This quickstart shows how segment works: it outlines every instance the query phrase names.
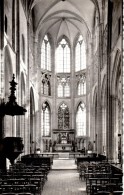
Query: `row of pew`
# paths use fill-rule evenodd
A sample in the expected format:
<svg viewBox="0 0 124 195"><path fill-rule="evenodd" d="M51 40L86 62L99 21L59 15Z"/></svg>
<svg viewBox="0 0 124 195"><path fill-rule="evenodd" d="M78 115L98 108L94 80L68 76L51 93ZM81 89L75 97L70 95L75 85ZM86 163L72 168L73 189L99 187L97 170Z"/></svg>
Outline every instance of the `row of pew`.
<svg viewBox="0 0 124 195"><path fill-rule="evenodd" d="M9 170L0 172L0 194L3 195L41 195L43 190L44 185L47 180L47 176L50 170L50 166L48 164L44 163L40 164L39 161L34 163L26 164L24 162L20 161L15 164L10 166Z"/></svg>
<svg viewBox="0 0 124 195"><path fill-rule="evenodd" d="M43 156L40 154L27 154L29 155L25 155L21 157L21 162L27 165L31 165L29 164L36 165L42 165L46 164L49 168L49 170L50 170L53 163L53 156Z"/></svg>
<svg viewBox="0 0 124 195"><path fill-rule="evenodd" d="M92 195L100 195L98 194L105 195L122 195L123 191L122 186L122 173L114 172L110 163L106 162L85 162L81 162L78 164L79 178L80 180L84 180L86 183L86 193Z"/></svg>

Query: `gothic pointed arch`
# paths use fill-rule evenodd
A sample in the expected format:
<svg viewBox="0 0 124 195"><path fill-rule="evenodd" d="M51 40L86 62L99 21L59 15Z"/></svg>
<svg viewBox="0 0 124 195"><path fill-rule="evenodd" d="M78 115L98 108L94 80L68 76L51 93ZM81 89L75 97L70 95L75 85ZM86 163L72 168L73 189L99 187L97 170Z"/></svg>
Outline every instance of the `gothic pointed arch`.
<svg viewBox="0 0 124 195"><path fill-rule="evenodd" d="M78 37L75 47L75 70L76 72L81 70L86 69L86 48L84 40L82 35L80 34Z"/></svg>
<svg viewBox="0 0 124 195"><path fill-rule="evenodd" d="M70 49L69 42L68 42L66 37L64 36L59 40L61 41L58 41L56 52L56 72L59 73L70 73L71 68L70 67Z"/></svg>
<svg viewBox="0 0 124 195"><path fill-rule="evenodd" d="M41 69L51 71L51 45L49 39L49 37L46 33L42 42L41 49Z"/></svg>

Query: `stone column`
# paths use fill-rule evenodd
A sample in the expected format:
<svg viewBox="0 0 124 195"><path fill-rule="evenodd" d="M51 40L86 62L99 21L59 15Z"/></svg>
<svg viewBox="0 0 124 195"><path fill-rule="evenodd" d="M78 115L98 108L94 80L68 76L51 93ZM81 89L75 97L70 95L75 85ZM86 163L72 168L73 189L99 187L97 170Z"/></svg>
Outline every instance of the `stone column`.
<svg viewBox="0 0 124 195"><path fill-rule="evenodd" d="M116 143L116 142L118 138L118 132L117 134L118 129L117 125L118 125L116 116L117 114L116 105L118 100L117 99L117 98L111 95L111 106L112 110L111 115L111 128L109 134L111 135L111 139L108 140L108 149L111 150L112 153L111 156L112 159L117 162L118 156L116 155L118 155L116 151L117 144Z"/></svg>
<svg viewBox="0 0 124 195"><path fill-rule="evenodd" d="M25 154L29 154L30 152L30 90L29 86L30 70L30 49L29 45L30 29L30 21L28 20L30 20L28 17L27 26L27 75L26 86L26 90L25 95L26 93L27 99L25 100L26 102L26 109L27 111L25 115L25 120L26 118L25 125L25 144L24 142L25 146Z"/></svg>
<svg viewBox="0 0 124 195"><path fill-rule="evenodd" d="M111 118L112 114L112 100L110 96L110 72L111 58L110 53L111 55L111 47L112 31L112 14L113 6L113 2L112 2L109 0L108 3L108 14L109 12L108 19L108 39L107 54L108 54L107 57L107 84L106 82L107 90L107 101L106 118L106 123L107 139L107 158L110 160L112 160L113 157L112 152L113 154L112 147L112 116Z"/></svg>
<svg viewBox="0 0 124 195"><path fill-rule="evenodd" d="M56 98L57 88L57 84L55 70L55 65L56 67L55 62L55 50L56 48L55 47L57 46L53 45L52 46L52 57L51 55L52 63L52 68L51 66L52 70L51 85L51 90L52 94L51 94L53 99L52 102L53 100L53 105L51 105L52 110L51 111L52 113L51 114L52 120L51 131L54 129L58 128L57 127L58 122L57 121L58 117L57 116L58 112L56 104Z"/></svg>
<svg viewBox="0 0 124 195"><path fill-rule="evenodd" d="M103 153L102 152L102 115L101 100L101 74L102 58L102 23L100 23L99 26L99 43L98 50L99 48L98 53L98 86L97 101L97 132L96 130L97 134L97 154Z"/></svg>
<svg viewBox="0 0 124 195"><path fill-rule="evenodd" d="M75 124L76 120L75 117L76 119L75 110L75 105L74 107L75 103L74 99L75 95L75 90L73 90L78 88L75 88L75 59L74 55L75 57L75 51L74 53L75 48L72 49L72 46L70 49L71 53L70 51L71 58L70 62L72 66L70 66L71 68L70 84L70 88L71 102L71 106L69 112L70 110L70 124L71 122L70 126L71 128L77 130L74 128L76 128Z"/></svg>
<svg viewBox="0 0 124 195"><path fill-rule="evenodd" d="M19 105L20 103L20 88L19 90L20 86L20 10L19 12L20 8L20 4L19 0L17 0L16 3L16 82L18 83L17 87L17 91L16 96L17 94L17 101ZM17 130L16 134L17 136L21 136L20 133L20 116L17 116L16 119L16 132Z"/></svg>

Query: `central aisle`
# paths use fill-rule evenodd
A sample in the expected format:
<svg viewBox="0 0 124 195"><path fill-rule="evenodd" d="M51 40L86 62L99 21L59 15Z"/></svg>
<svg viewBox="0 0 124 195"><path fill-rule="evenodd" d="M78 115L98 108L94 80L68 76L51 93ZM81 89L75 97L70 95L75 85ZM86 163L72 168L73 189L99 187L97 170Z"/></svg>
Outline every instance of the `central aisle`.
<svg viewBox="0 0 124 195"><path fill-rule="evenodd" d="M65 159L61 160L59 158L58 160L54 160L53 163L52 169L49 173L48 176L48 180L45 184L42 194L43 195L86 195L85 189L86 191L86 185L84 181L80 181L79 178L79 173L78 173L76 168L75 161L73 160Z"/></svg>

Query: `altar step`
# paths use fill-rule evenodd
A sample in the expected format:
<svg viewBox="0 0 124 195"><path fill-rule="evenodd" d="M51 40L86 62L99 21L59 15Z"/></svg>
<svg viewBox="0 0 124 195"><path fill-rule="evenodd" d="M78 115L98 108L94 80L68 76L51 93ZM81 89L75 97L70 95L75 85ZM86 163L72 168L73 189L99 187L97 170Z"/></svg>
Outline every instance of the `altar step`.
<svg viewBox="0 0 124 195"><path fill-rule="evenodd" d="M53 161L52 170L77 170L77 165L75 164L75 160L73 159L54 159Z"/></svg>
<svg viewBox="0 0 124 195"><path fill-rule="evenodd" d="M57 154L59 154L59 159L69 159L69 153L65 152L67 153L61 153L63 152Z"/></svg>

